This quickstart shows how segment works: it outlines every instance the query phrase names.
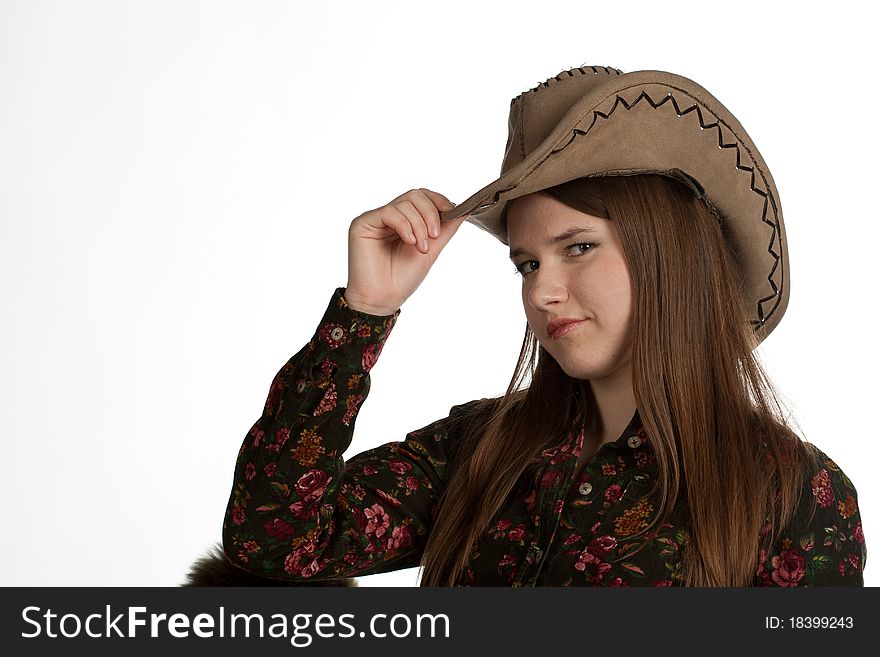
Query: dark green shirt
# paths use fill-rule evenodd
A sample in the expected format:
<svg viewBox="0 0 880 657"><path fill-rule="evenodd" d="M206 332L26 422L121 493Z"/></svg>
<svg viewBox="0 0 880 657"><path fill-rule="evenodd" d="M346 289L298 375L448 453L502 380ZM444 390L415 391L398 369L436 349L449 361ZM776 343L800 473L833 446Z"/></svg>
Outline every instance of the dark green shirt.
<svg viewBox="0 0 880 657"><path fill-rule="evenodd" d="M449 416L407 434L403 441L392 442L343 459L352 439L356 416L369 391L370 373L401 311L383 318L352 310L343 299L344 288L337 288L312 340L283 366L272 383L262 415L249 431L240 449L223 527L223 547L234 563L261 576L303 581L368 575L418 566L447 477L450 454L460 436L453 418L476 401L452 407ZM650 440L637 413L617 440L603 444L575 480L574 474L584 434L571 431L529 466L472 551L459 585L502 586L678 586L682 549L688 538L685 509L681 504L645 547L632 558L617 558L632 549L632 535L647 526L657 509L647 494L659 472ZM822 467L812 474L798 517L806 518L811 506L816 507L812 523L791 528L755 563L755 586L862 586L866 552L855 487L842 470L824 452Z"/></svg>

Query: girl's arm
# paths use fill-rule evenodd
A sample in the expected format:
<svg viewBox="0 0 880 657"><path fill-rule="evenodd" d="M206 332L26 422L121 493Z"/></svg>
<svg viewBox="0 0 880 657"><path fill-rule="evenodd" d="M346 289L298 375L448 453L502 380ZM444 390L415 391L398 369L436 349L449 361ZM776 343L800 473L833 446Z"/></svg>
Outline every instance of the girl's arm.
<svg viewBox="0 0 880 657"><path fill-rule="evenodd" d="M764 551L755 579L755 586L864 586L863 573L867 554L855 487L845 473L827 455L820 451L821 465L807 482L808 490L804 490L801 506L792 527L780 537L769 552ZM806 523L812 507L816 507L812 522Z"/></svg>
<svg viewBox="0 0 880 657"><path fill-rule="evenodd" d="M372 574L418 566L438 499L445 485L453 407L448 417L408 434L403 442L392 442L344 460L342 456L351 443L356 415L370 388L369 373L400 313L380 317L353 310L345 301L343 288L337 288L312 340L283 366L273 381L262 415L249 431L239 451L232 489L223 525L223 548L233 563L257 575L292 580L315 580Z"/></svg>

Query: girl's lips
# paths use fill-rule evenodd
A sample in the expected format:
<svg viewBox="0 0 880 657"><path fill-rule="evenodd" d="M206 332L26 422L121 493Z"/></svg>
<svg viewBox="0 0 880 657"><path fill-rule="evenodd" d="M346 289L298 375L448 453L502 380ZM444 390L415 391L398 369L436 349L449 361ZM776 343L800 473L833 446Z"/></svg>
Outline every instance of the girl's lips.
<svg viewBox="0 0 880 657"><path fill-rule="evenodd" d="M588 320L583 320L579 321L566 324L553 331L551 338L555 340L560 338L574 330L582 324Z"/></svg>

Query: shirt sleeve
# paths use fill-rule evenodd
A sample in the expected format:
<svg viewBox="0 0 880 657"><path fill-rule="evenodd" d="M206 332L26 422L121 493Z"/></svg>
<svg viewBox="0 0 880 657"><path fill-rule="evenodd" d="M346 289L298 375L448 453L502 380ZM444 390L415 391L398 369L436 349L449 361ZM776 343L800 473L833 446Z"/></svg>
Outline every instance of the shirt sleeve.
<svg viewBox="0 0 880 657"><path fill-rule="evenodd" d="M351 443L356 415L370 388L370 373L399 315L375 316L353 310L344 300L344 288L337 288L312 340L282 367L271 385L262 416L249 431L239 451L223 527L223 548L233 563L260 576L291 580L322 580L387 572L419 565L434 513L445 483L452 417L457 407L451 409L450 416L408 433L403 442L392 442L353 456L346 462L342 456Z"/></svg>
<svg viewBox="0 0 880 657"><path fill-rule="evenodd" d="M808 480L795 521L770 550L762 550L755 580L755 586L864 586L863 573L867 555L855 486L835 462L818 449L821 464ZM811 521L808 514L815 511Z"/></svg>

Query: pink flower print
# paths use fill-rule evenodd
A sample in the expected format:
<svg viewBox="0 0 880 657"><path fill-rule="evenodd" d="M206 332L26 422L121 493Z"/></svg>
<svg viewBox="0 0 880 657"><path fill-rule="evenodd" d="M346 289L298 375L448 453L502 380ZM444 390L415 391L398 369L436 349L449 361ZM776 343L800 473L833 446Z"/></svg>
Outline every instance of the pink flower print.
<svg viewBox="0 0 880 657"><path fill-rule="evenodd" d="M671 587L672 585L672 581L668 579L665 579L661 580L656 580L653 585L655 587Z"/></svg>
<svg viewBox="0 0 880 657"><path fill-rule="evenodd" d="M855 528L853 536L854 540L858 543L864 543L864 538L863 533L862 524L861 520L859 520Z"/></svg>
<svg viewBox="0 0 880 657"><path fill-rule="evenodd" d="M243 543L243 547L250 553L258 551L261 549L258 543L254 540L250 540Z"/></svg>
<svg viewBox="0 0 880 657"><path fill-rule="evenodd" d="M557 471L552 470L548 470L543 474L540 485L543 488L555 487L561 477L561 473Z"/></svg>
<svg viewBox="0 0 880 657"><path fill-rule="evenodd" d="M234 525L240 525L244 522L245 518L245 514L244 509L238 506L234 506L232 510L231 515L232 521Z"/></svg>
<svg viewBox="0 0 880 657"><path fill-rule="evenodd" d="M504 554L502 558L498 564L500 573L501 568L506 566L515 565L517 562L513 556L509 554Z"/></svg>
<svg viewBox="0 0 880 657"><path fill-rule="evenodd" d="M617 546L617 539L609 535L605 535L594 538L585 549L589 553L597 557L603 557L613 551Z"/></svg>
<svg viewBox="0 0 880 657"><path fill-rule="evenodd" d="M264 408L263 415L274 415L278 404L282 396L284 388L284 381L281 377L277 377L272 383L270 389Z"/></svg>
<svg viewBox="0 0 880 657"><path fill-rule="evenodd" d="M369 465L365 465L364 467L363 465L362 471L364 475L373 475L377 473L378 473L378 469L373 466Z"/></svg>
<svg viewBox="0 0 880 657"><path fill-rule="evenodd" d="M773 570L771 577L777 585L785 587L795 587L803 577L805 572L805 567L804 558L793 549L783 550L778 556L774 556L771 562Z"/></svg>
<svg viewBox="0 0 880 657"><path fill-rule="evenodd" d="M413 476L407 476L405 481L407 494L417 491L419 488L419 484L417 478Z"/></svg>
<svg viewBox="0 0 880 657"><path fill-rule="evenodd" d="M603 562L585 549L584 549L574 567L578 570L585 573L590 579L600 581L606 572L611 569L611 565Z"/></svg>
<svg viewBox="0 0 880 657"><path fill-rule="evenodd" d="M412 465L406 462L400 461L395 461L390 464L390 469L397 474L404 474L412 469Z"/></svg>
<svg viewBox="0 0 880 657"><path fill-rule="evenodd" d="M380 538L385 534L390 525L391 519L380 504L374 504L363 511L367 519L367 523L365 533L368 537L373 536Z"/></svg>
<svg viewBox="0 0 880 657"><path fill-rule="evenodd" d="M762 548L759 553L758 566L756 571L756 575L760 575L764 569L764 565L768 557L768 551L766 548Z"/></svg>
<svg viewBox="0 0 880 657"><path fill-rule="evenodd" d="M305 499L294 501L288 508L295 517L302 520L309 520L316 516L319 505L315 499L311 498L305 498Z"/></svg>
<svg viewBox="0 0 880 657"><path fill-rule="evenodd" d="M336 407L337 399L337 395L335 385L334 383L330 383L320 403L313 413L313 416L318 416L328 411L332 410Z"/></svg>
<svg viewBox="0 0 880 657"><path fill-rule="evenodd" d="M576 533L572 533L566 538L563 544L565 546L571 545L581 541L582 537Z"/></svg>
<svg viewBox="0 0 880 657"><path fill-rule="evenodd" d="M286 540L294 534L294 527L282 519L277 518L263 524L264 529L267 535L281 541Z"/></svg>
<svg viewBox="0 0 880 657"><path fill-rule="evenodd" d="M624 580L619 576L618 576L613 579L609 581L608 586L611 587L629 587L630 585Z"/></svg>
<svg viewBox="0 0 880 657"><path fill-rule="evenodd" d="M618 484L612 484L605 492L605 497L607 501L611 502L615 502L619 500L622 496L623 491L621 486Z"/></svg>
<svg viewBox="0 0 880 657"><path fill-rule="evenodd" d="M855 554L849 554L846 558L841 561L838 569L841 576L846 576L854 574L859 569L859 556Z"/></svg>
<svg viewBox="0 0 880 657"><path fill-rule="evenodd" d="M571 438L570 433L567 440L564 444L549 448L542 451L543 456L548 459L548 465L556 465L562 462L568 458L572 452L573 446L570 440Z"/></svg>
<svg viewBox="0 0 880 657"><path fill-rule="evenodd" d="M248 480L252 480L256 475L256 469L253 463L248 462L246 466L245 471L245 478Z"/></svg>
<svg viewBox="0 0 880 657"><path fill-rule="evenodd" d="M318 573L322 568L323 566L319 564L318 559L314 559L304 567L302 569L300 575L305 578L311 577Z"/></svg>
<svg viewBox="0 0 880 657"><path fill-rule="evenodd" d="M316 515L320 500L332 478L329 474L313 468L297 480L295 487L295 493L301 497L289 506L289 510L298 518L306 520L310 519Z"/></svg>
<svg viewBox="0 0 880 657"><path fill-rule="evenodd" d="M405 526L397 526L392 530L388 540L387 549L397 549L408 546L413 542L409 528Z"/></svg>
<svg viewBox="0 0 880 657"><path fill-rule="evenodd" d="M363 338L368 338L371 334L371 329L370 325L366 323L363 323L358 325L357 333L358 337Z"/></svg>
<svg viewBox="0 0 880 657"><path fill-rule="evenodd" d="M397 507L401 505L401 503L398 499L382 490L378 488L376 490L378 496L390 503L392 506Z"/></svg>
<svg viewBox="0 0 880 657"><path fill-rule="evenodd" d="M362 354L361 365L362 369L366 372L369 372L374 366L378 359L383 347L383 342L366 346Z"/></svg>
<svg viewBox="0 0 880 657"><path fill-rule="evenodd" d="M829 473L824 468L811 479L812 491L817 500L817 504L822 508L826 508L834 502L834 496L831 487Z"/></svg>
<svg viewBox="0 0 880 657"><path fill-rule="evenodd" d="M259 447L260 444L265 434L266 433L255 424L250 433L254 436L254 439L252 445L255 448Z"/></svg>
<svg viewBox="0 0 880 657"><path fill-rule="evenodd" d="M276 432L274 441L276 445L275 451L277 452L286 443L289 438L290 434L290 429L287 427L282 427Z"/></svg>
<svg viewBox="0 0 880 657"><path fill-rule="evenodd" d="M519 524L508 532L508 536L509 540L514 541L522 541L525 535L525 526L523 523L519 523Z"/></svg>
<svg viewBox="0 0 880 657"><path fill-rule="evenodd" d="M295 486L296 493L302 497L316 499L322 495L331 478L330 474L317 469L312 469L307 472L298 479Z"/></svg>
<svg viewBox="0 0 880 657"><path fill-rule="evenodd" d="M314 542L310 542L304 545L301 545L292 551L285 559L284 570L292 575L299 575L302 569L301 562L306 561L311 561L316 548Z"/></svg>
<svg viewBox="0 0 880 657"><path fill-rule="evenodd" d="M758 562L758 566L756 570L756 576L760 579L760 584L757 586L766 587L773 586L773 584L770 574L766 568L766 562L769 554L767 549L761 549L760 556Z"/></svg>
<svg viewBox="0 0 880 657"><path fill-rule="evenodd" d="M267 477L271 478L275 473L277 469L277 464L273 463L268 463L264 468L264 473Z"/></svg>
<svg viewBox="0 0 880 657"><path fill-rule="evenodd" d="M488 531L494 540L506 539L506 533L513 523L508 519L501 519L494 526L490 526Z"/></svg>

